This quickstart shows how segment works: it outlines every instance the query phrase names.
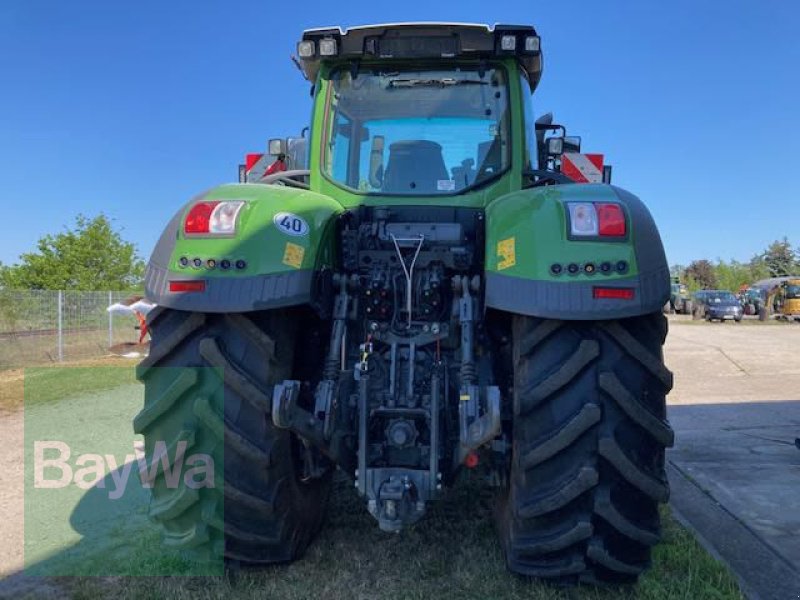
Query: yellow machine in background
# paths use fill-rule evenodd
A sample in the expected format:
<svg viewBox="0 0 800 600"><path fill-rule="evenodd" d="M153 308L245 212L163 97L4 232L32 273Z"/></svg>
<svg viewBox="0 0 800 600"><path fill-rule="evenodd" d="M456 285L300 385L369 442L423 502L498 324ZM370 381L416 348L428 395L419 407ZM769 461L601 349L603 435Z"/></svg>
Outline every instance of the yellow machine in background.
<svg viewBox="0 0 800 600"><path fill-rule="evenodd" d="M761 304L758 314L762 320L773 316L780 319L794 320L800 320L800 275L792 275L761 280L751 284L744 297L756 305ZM763 304L758 302L759 298Z"/></svg>
<svg viewBox="0 0 800 600"><path fill-rule="evenodd" d="M800 320L800 278L789 278L778 288L777 297L779 305L776 312L778 318L793 319Z"/></svg>

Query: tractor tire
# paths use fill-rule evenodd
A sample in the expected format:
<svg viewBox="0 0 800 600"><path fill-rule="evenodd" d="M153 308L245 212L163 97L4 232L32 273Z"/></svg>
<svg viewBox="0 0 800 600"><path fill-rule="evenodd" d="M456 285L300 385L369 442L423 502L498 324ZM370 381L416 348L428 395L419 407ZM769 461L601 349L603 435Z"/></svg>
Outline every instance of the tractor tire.
<svg viewBox="0 0 800 600"><path fill-rule="evenodd" d="M188 453L207 453L215 458L217 485L194 490L184 485L171 489L165 485L163 473L159 473L153 486L149 517L162 525L165 545L179 550L193 560L232 565L289 562L301 556L322 525L330 484L329 473L320 478L302 480L302 446L293 433L273 426L270 411L273 384L293 375L295 321L285 310L240 314L211 314L186 312L157 307L147 316L152 338L150 353L137 367L137 378L145 384L145 408L134 418L134 430L144 435L148 464L156 442L164 441L169 449L179 440L188 441Z"/></svg>
<svg viewBox="0 0 800 600"><path fill-rule="evenodd" d="M649 566L651 549L660 539L659 503L668 501L669 489L665 471L665 448L673 445L674 434L666 419L666 395L672 386L672 373L664 366L662 348L667 330L667 319L657 313L615 321L561 321L515 316L513 327L514 369L513 443L509 482L498 503L498 526L509 570L519 574L552 580L558 583L631 583Z"/></svg>

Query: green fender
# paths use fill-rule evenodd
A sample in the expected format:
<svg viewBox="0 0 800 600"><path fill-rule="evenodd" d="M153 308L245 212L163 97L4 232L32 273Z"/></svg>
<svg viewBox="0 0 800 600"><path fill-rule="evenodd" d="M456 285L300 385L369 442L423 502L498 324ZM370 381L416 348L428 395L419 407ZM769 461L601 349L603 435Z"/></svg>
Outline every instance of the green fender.
<svg viewBox="0 0 800 600"><path fill-rule="evenodd" d="M145 292L148 299L160 305L181 310L216 312L243 312L303 304L312 299L317 274L332 265L334 260L333 227L335 217L343 211L341 205L327 196L306 190L286 186L255 184L231 184L215 188L193 199L178 211L162 234L151 256L145 275ZM184 233L183 225L187 213L197 201L238 200L245 202L238 216L236 234L228 237L191 236ZM203 280L203 291L171 291L169 282ZM231 264L223 269L224 260Z"/></svg>
<svg viewBox="0 0 800 600"><path fill-rule="evenodd" d="M543 318L581 320L614 319L660 311L670 295L669 271L661 240L649 211L637 197L617 187L601 184L569 184L526 189L499 197L486 208L486 307ZM568 212L565 205L567 201L619 203L623 208L627 223L627 235L621 239L570 239L568 232ZM595 298L602 293L595 288L624 288L629 298ZM577 272L569 273L569 265L577 265Z"/></svg>

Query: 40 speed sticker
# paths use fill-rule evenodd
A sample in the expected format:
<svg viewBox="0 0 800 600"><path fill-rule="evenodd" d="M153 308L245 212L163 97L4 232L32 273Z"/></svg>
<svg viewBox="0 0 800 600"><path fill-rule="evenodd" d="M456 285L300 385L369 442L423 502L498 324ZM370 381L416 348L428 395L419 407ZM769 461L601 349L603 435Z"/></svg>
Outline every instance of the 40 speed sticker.
<svg viewBox="0 0 800 600"><path fill-rule="evenodd" d="M273 222L275 226L285 234L293 236L304 236L308 234L309 228L307 222L302 218L292 213L286 212L279 212L273 218Z"/></svg>

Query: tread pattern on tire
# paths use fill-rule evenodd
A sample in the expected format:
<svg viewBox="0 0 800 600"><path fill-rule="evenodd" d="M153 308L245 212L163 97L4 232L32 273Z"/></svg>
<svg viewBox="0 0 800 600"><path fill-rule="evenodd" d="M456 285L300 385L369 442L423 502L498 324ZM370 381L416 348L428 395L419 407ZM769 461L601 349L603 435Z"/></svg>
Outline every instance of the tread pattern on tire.
<svg viewBox="0 0 800 600"><path fill-rule="evenodd" d="M153 466L152 497L148 515L163 526L164 545L183 551L201 560L224 558L244 563L265 564L294 560L302 554L322 525L330 478L326 477L306 483L296 477L299 464L291 433L271 425L271 387L279 380L290 378L294 355L293 320L278 312L224 315L190 313L158 307L147 316L152 338L150 355L137 366L137 377L145 383L145 406L133 421L135 431L144 435L147 463L152 464L155 444L162 441L167 447L166 467L172 468L178 442L185 442L187 451L210 454L217 464L215 486L196 489L181 485L173 489L166 485L163 465Z"/></svg>
<svg viewBox="0 0 800 600"><path fill-rule="evenodd" d="M667 331L666 317L659 313L617 321L570 322L515 316L513 325L514 385L513 456L509 486L498 505L498 522L509 568L521 574L567 582L632 582L649 566L651 549L659 540L658 502L666 502L670 492L664 469L664 449L674 443L674 434L666 419L665 398L673 383L672 375L664 365L662 347Z"/></svg>

